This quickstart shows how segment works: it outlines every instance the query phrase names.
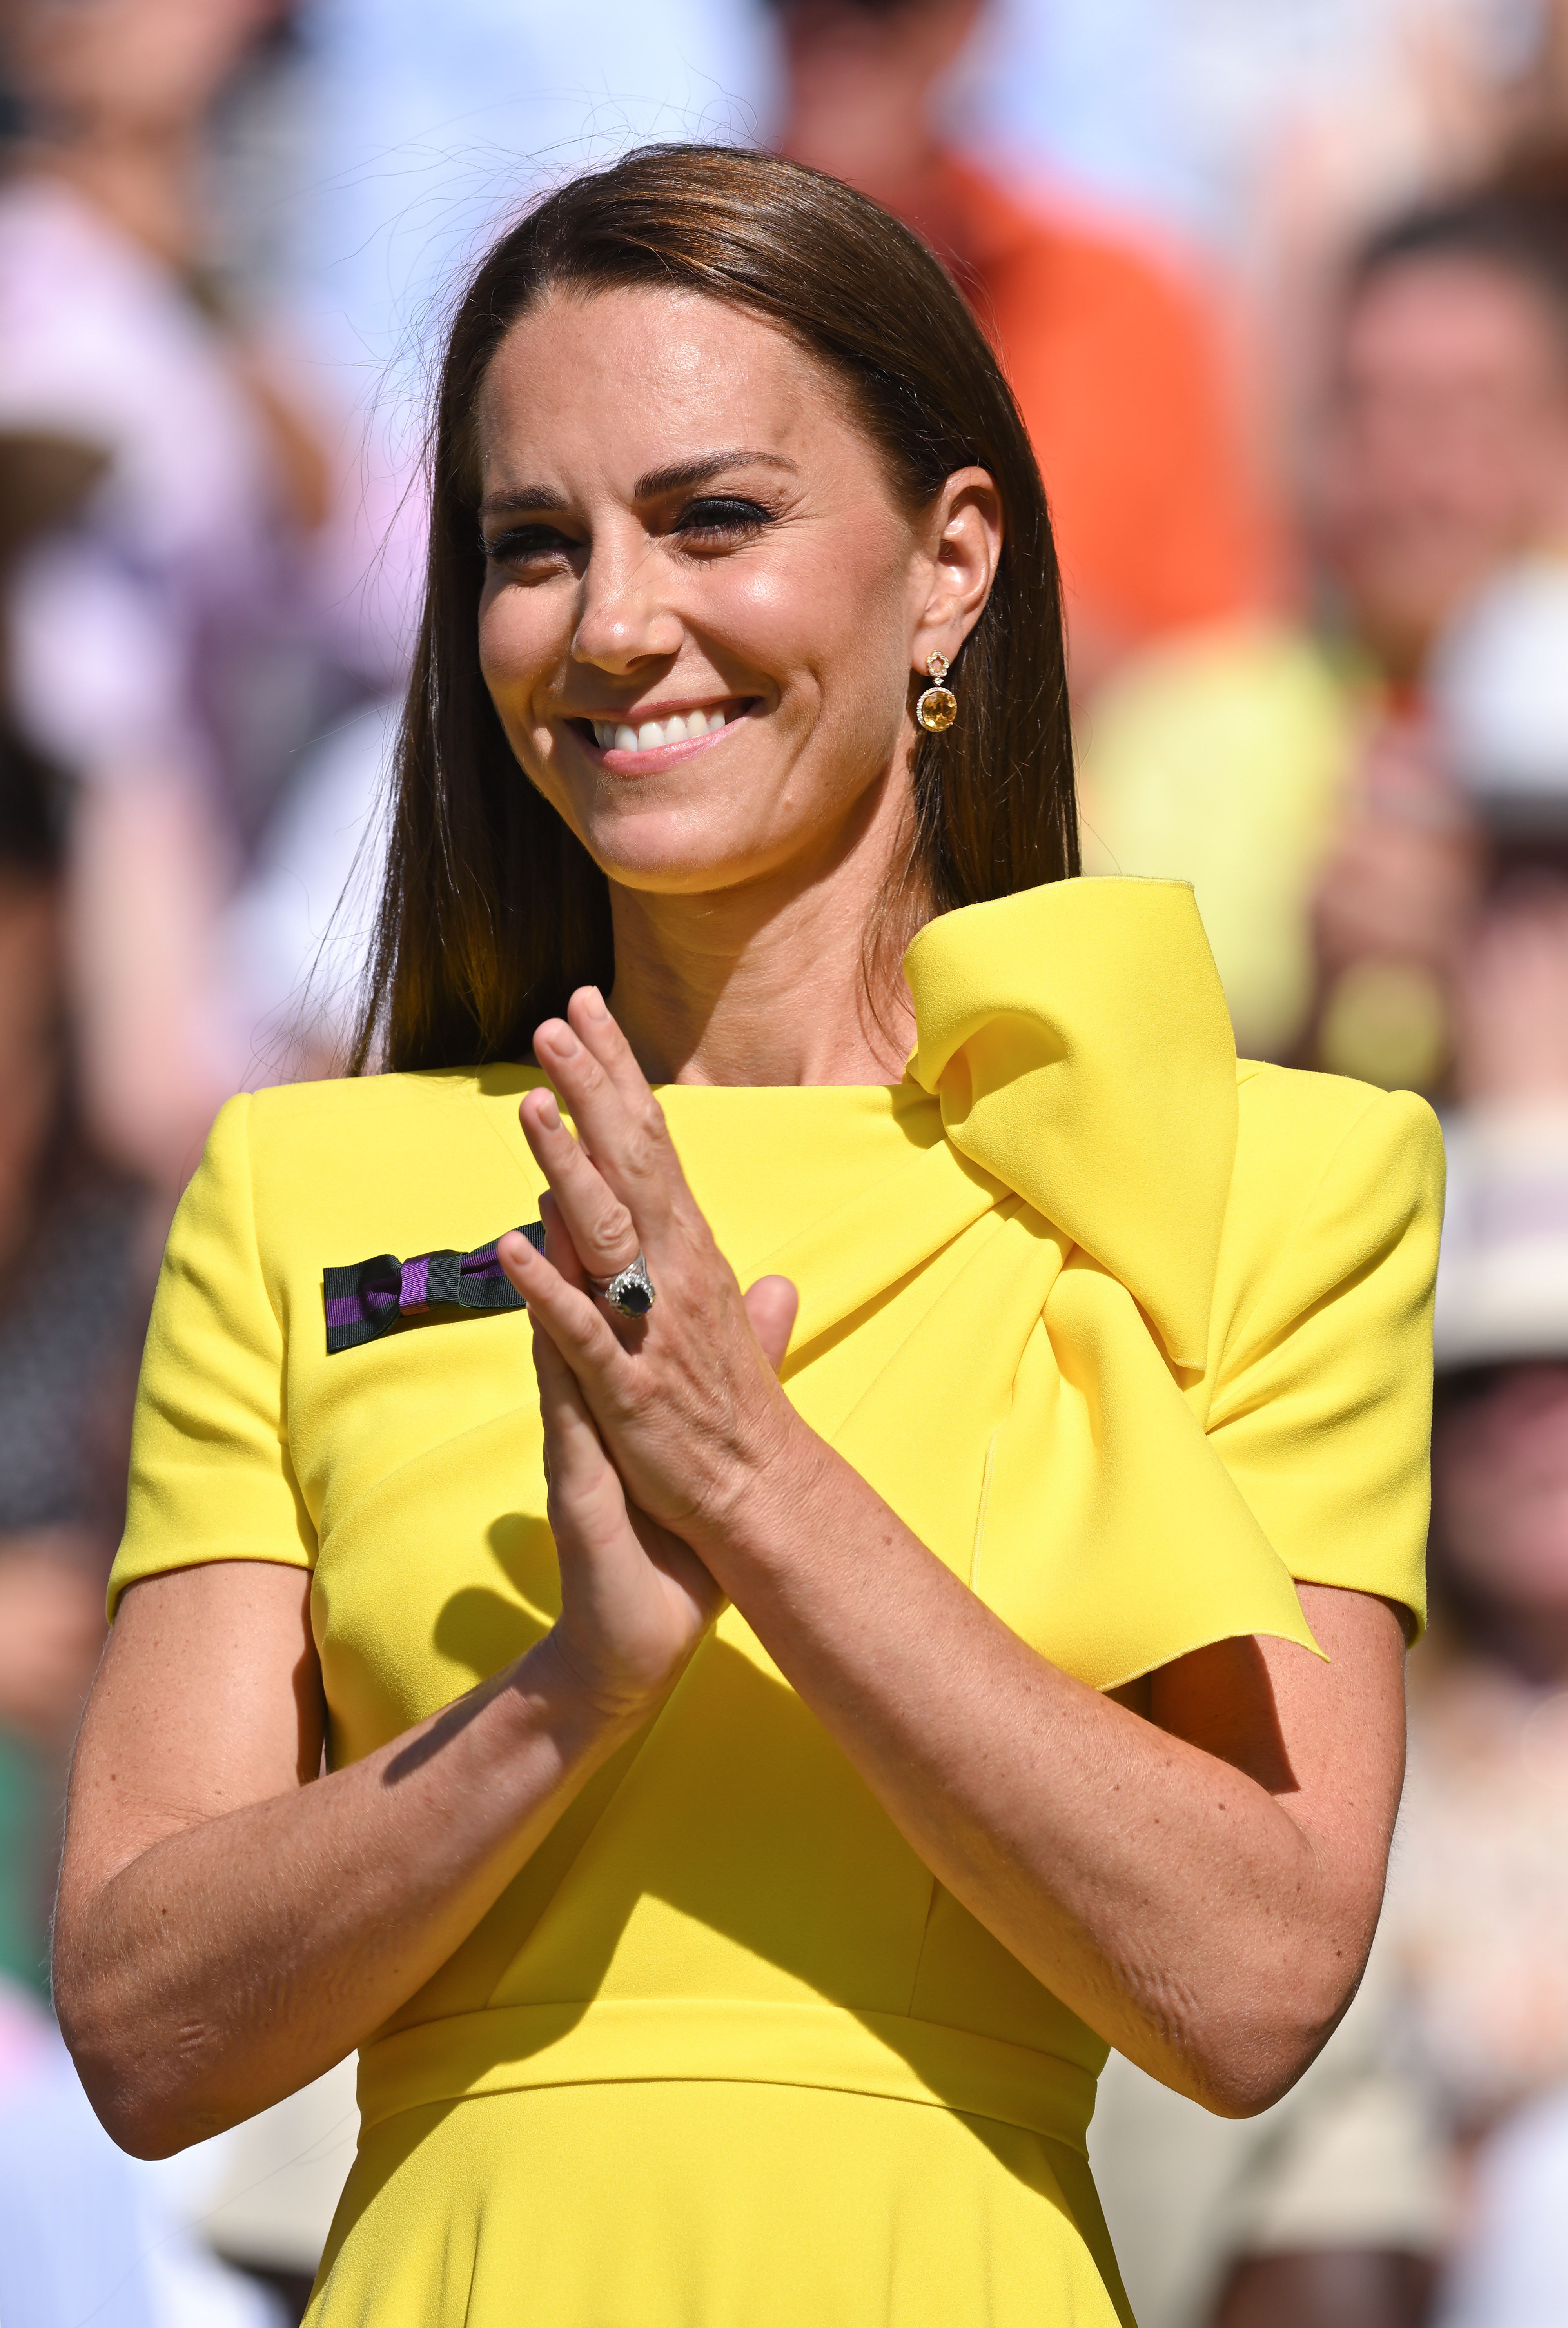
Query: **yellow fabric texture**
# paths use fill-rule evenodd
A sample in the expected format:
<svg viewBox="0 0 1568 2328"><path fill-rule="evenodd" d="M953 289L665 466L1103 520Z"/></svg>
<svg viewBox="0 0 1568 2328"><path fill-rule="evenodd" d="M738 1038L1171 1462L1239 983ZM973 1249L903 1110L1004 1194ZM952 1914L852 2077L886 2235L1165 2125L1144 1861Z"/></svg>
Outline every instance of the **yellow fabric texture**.
<svg viewBox="0 0 1568 2328"><path fill-rule="evenodd" d="M667 1088L661 1095L689 1178L742 1282L777 1270L803 1293L784 1377L791 1397L934 1552L1046 1657L1104 1689L1220 1638L1265 1632L1311 1646L1293 1579L1380 1592L1420 1613L1441 1143L1420 1100L1236 1062L1216 972L1185 885L1083 879L951 914L927 926L906 957L919 1043L897 1088ZM364 2135L315 2297L314 2322L769 2328L775 2322L963 2328L1111 2323L1122 2302L1083 2153L1103 2045L935 1882L733 1609L727 1611L660 1713L591 1783L468 1940L361 2054ZM230 1103L172 1228L139 1394L129 1519L112 1587L187 1563L247 1557L308 1565L335 1765L371 1751L529 1647L559 1607L526 1318L462 1314L326 1356L322 1269L379 1253L472 1247L536 1215L540 1182L515 1117L535 1070L501 1067L278 1089Z"/></svg>

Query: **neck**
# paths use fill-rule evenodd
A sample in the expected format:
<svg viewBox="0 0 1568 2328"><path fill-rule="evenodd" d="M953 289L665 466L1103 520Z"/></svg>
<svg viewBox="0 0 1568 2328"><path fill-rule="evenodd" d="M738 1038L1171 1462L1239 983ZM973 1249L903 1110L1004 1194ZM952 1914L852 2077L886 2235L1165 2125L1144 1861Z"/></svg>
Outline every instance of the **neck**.
<svg viewBox="0 0 1568 2328"><path fill-rule="evenodd" d="M610 1003L649 1081L731 1085L884 1084L899 1082L914 1035L913 1009L897 966L868 955L868 934L878 927L887 872L907 843L903 801L886 786L860 831L834 850L830 863L791 867L732 887L694 895L666 895L610 884L617 972ZM868 993L867 969L878 984Z"/></svg>
<svg viewBox="0 0 1568 2328"><path fill-rule="evenodd" d="M127 236L169 266L183 271L200 258L195 224L207 208L201 196L205 147L200 136L182 126L166 129L127 130L99 138L74 138L34 148L31 159L34 167L66 183Z"/></svg>

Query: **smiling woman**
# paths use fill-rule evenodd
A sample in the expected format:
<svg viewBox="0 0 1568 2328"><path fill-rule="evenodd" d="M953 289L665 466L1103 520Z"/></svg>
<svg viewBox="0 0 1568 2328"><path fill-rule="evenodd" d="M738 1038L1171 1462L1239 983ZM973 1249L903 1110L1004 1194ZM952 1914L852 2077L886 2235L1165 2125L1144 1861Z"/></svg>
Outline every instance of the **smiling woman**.
<svg viewBox="0 0 1568 2328"><path fill-rule="evenodd" d="M878 993L896 985L901 949L926 916L1075 872L1078 859L1058 583L1039 473L1013 400L962 297L917 239L838 183L758 155L667 148L573 184L535 211L484 262L455 315L435 417L430 584L409 702L389 886L360 1056L408 1068L527 1056L535 1027L586 982L608 991L637 936L624 922L646 886L722 895L837 806L853 812L830 845L854 857L853 880L830 903L798 878L799 911L850 918ZM911 680L934 648L955 661L966 716L942 739L910 728ZM922 629L907 564L915 536L954 600ZM679 776L668 719L696 713L724 739ZM869 1074L901 1065L897 1041Z"/></svg>
<svg viewBox="0 0 1568 2328"><path fill-rule="evenodd" d="M692 146L637 155L546 200L484 262L455 320L434 436L431 571L359 1065L387 1071L231 1103L173 1227L143 1377L115 1627L78 1751L57 1929L56 1999L85 2084L119 2140L160 2154L249 2115L359 2048L362 2138L312 2304L315 2322L559 2328L1020 2328L1127 2317L1084 2151L1107 2045L1218 2111L1262 2107L1312 2059L1354 1991L1376 1917L1403 1754L1403 1638L1419 1620L1440 1150L1413 1099L1240 1065L1188 890L1077 878L1056 577L1040 483L1006 386L952 282L908 232L841 185L767 156Z"/></svg>

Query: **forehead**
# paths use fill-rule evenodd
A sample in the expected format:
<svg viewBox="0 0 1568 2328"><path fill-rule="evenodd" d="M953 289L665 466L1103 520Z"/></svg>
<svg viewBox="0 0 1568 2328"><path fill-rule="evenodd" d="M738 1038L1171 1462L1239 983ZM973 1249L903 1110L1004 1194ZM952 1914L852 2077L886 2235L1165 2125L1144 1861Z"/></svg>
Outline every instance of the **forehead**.
<svg viewBox="0 0 1568 2328"><path fill-rule="evenodd" d="M1413 256L1380 269L1356 296L1347 320L1346 353L1351 370L1467 371L1480 367L1568 375L1568 333L1546 291L1513 266L1478 252Z"/></svg>
<svg viewBox="0 0 1568 2328"><path fill-rule="evenodd" d="M476 409L477 444L488 491L510 470L540 477L546 466L591 467L620 478L641 475L715 446L746 446L795 460L876 460L869 442L852 422L842 384L784 332L764 318L699 295L629 286L588 294L555 291L508 331L485 373Z"/></svg>

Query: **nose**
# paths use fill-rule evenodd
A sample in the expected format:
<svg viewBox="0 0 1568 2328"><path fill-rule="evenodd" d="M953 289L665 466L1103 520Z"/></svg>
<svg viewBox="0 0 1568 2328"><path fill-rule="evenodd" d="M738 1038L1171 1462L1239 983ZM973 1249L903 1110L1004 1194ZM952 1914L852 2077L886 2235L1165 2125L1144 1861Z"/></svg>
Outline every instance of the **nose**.
<svg viewBox="0 0 1568 2328"><path fill-rule="evenodd" d="M595 540L583 571L579 608L572 643L573 659L616 674L629 671L646 660L673 658L681 645L682 629L679 616L668 600L668 577L653 546L640 533L625 543Z"/></svg>

